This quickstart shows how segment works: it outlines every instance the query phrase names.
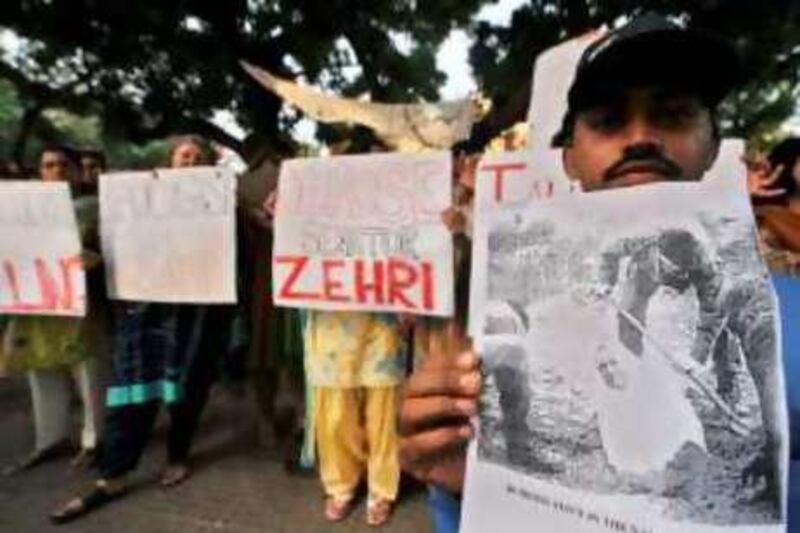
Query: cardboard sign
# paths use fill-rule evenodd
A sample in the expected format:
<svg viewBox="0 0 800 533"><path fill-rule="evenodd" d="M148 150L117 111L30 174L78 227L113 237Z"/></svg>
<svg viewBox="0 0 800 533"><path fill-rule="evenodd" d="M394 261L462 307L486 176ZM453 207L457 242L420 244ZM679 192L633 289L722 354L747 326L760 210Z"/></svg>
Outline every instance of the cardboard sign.
<svg viewBox="0 0 800 533"><path fill-rule="evenodd" d="M236 301L235 271L235 180L231 169L211 167L121 173L104 175L100 179L100 205L102 248L106 264L108 292L111 298L125 300L176 303L232 303Z"/></svg>
<svg viewBox="0 0 800 533"><path fill-rule="evenodd" d="M0 185L0 314L75 316L84 316L86 311L86 289L79 234L67 184L20 181L2 181Z"/></svg>
<svg viewBox="0 0 800 533"><path fill-rule="evenodd" d="M443 316L451 316L453 309L453 256L451 235L441 220L441 214L451 203L451 154L443 152L423 155L389 154L342 156L326 159L300 159L285 162L280 174L273 259L273 294L276 304L282 306L334 310L388 311Z"/></svg>

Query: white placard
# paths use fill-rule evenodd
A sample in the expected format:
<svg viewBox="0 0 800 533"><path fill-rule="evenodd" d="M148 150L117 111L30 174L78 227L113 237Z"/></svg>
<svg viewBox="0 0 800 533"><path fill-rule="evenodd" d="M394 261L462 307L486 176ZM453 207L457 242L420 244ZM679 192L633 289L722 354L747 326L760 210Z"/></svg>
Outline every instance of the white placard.
<svg viewBox="0 0 800 533"><path fill-rule="evenodd" d="M508 206L532 203L574 193L581 192L580 184L567 176L563 168L562 149L537 149L514 152L491 153L483 156L476 168L475 212L473 222L475 229L483 225L489 213ZM740 139L729 138L722 140L717 158L705 176L703 181L714 182L737 183L743 190L746 185L746 168L742 161L744 153L744 142ZM474 289L470 294L470 305L468 331L473 338L476 334L475 325L481 323L481 314L485 304L479 299L484 292ZM471 287L485 287L484 270L471 269ZM483 242L477 241L473 243L473 254L486 254Z"/></svg>
<svg viewBox="0 0 800 533"><path fill-rule="evenodd" d="M113 299L172 303L232 303L236 301L235 267L236 261L235 234L235 179L232 170L219 167L195 167L184 169L161 169L149 172L127 172L102 175L100 181L101 236L109 296Z"/></svg>
<svg viewBox="0 0 800 533"><path fill-rule="evenodd" d="M23 181L0 181L0 314L75 316L84 316L86 311L86 291L85 274L81 256L81 245L76 218L67 184Z"/></svg>
<svg viewBox="0 0 800 533"><path fill-rule="evenodd" d="M544 51L537 57L534 68L530 103L528 111L528 123L529 129L528 146L537 150L545 150L551 147L553 138L561 130L568 107L568 94L574 80L576 69L584 52L590 45L604 36L607 31L605 26L557 45Z"/></svg>
<svg viewBox="0 0 800 533"><path fill-rule="evenodd" d="M485 375L478 436L469 453L461 529L465 533L499 530L510 533L529 531L532 523L541 532L785 532L787 435L777 302L756 246L754 219L742 179L721 179L742 172L733 144L702 183L663 183L587 194L565 195L547 201L486 210L474 228L473 270L479 270L482 309L475 339Z"/></svg>
<svg viewBox="0 0 800 533"><path fill-rule="evenodd" d="M569 180L563 170L561 150L530 150L487 154L482 157L476 168L475 212L473 222L475 230L485 224L487 215L506 206L525 204L545 200L574 192L579 189L575 182ZM485 303L482 299L484 292L480 290L470 290L470 299L468 331L473 338L477 334L476 325L481 323ZM472 268L470 272L470 287L485 287L484 270ZM473 241L473 254L484 257L486 253L484 241Z"/></svg>
<svg viewBox="0 0 800 533"><path fill-rule="evenodd" d="M448 152L424 154L384 154L345 156L321 159L300 159L284 162L280 173L273 261L273 294L276 304L282 306L334 310L386 311L445 316L453 314L453 260L452 237L440 217L451 204L451 157Z"/></svg>

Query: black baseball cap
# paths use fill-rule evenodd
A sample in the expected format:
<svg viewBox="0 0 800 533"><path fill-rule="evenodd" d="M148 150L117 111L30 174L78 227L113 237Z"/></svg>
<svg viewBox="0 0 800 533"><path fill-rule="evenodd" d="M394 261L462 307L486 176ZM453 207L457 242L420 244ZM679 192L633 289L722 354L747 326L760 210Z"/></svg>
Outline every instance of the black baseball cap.
<svg viewBox="0 0 800 533"><path fill-rule="evenodd" d="M564 121L571 120L575 113L594 103L599 96L615 89L639 86L658 86L677 88L697 95L712 110L735 87L743 80L743 69L738 53L728 42L709 32L685 28L654 12L637 16L619 28L608 32L585 49L577 65L574 79L568 94L568 111ZM553 145L562 145L564 128L553 139Z"/></svg>

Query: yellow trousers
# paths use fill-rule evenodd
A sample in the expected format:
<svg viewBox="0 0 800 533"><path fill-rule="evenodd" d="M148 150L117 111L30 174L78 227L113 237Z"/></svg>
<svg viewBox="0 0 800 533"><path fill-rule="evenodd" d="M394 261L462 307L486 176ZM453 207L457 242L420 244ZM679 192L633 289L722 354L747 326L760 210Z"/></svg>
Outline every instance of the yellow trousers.
<svg viewBox="0 0 800 533"><path fill-rule="evenodd" d="M341 500L352 498L366 470L369 499L381 498L394 501L398 492L400 473L396 424L396 412L399 390L398 386L346 388L314 387L314 422L320 475L326 495Z"/></svg>

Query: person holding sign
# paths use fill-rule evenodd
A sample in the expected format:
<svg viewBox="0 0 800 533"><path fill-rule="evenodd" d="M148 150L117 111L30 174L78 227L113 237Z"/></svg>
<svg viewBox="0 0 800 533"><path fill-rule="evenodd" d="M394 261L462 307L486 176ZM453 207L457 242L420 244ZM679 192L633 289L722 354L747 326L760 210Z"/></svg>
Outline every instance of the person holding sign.
<svg viewBox="0 0 800 533"><path fill-rule="evenodd" d="M674 180L699 181L717 157L720 139L716 115L717 105L739 80L741 70L736 52L729 45L700 32L688 31L656 15L643 15L598 39L583 54L569 93L569 108L554 144L561 147L565 172L587 192ZM434 354L408 380L400 416L401 461L408 473L444 489L436 494L441 531L455 531L460 504L452 495L461 493L464 482L466 443L475 434L469 419L477 412L482 380L479 359L473 351L466 351L454 358L447 354ZM784 358L790 361L797 358L798 346L784 343ZM800 425L800 405L789 405L792 427ZM796 316L783 316L783 326L786 331ZM800 479L792 478L789 485L797 491ZM785 293L781 284L776 284L783 305ZM768 493L775 488L767 481L761 488ZM788 387L797 388L790 378Z"/></svg>
<svg viewBox="0 0 800 533"><path fill-rule="evenodd" d="M348 311L307 311L304 316L304 341L306 377L312 388L312 422L318 454L320 475L326 496L325 517L332 522L345 519L352 509L356 490L365 472L367 476L368 496L366 522L374 526L386 523L398 491L400 475L395 417L399 396L399 387L405 375L405 349L400 322L397 315Z"/></svg>
<svg viewBox="0 0 800 533"><path fill-rule="evenodd" d="M81 176L79 181L78 194L96 196L98 192L99 176L107 170L107 162L105 154L101 149L85 149L80 152Z"/></svg>
<svg viewBox="0 0 800 533"><path fill-rule="evenodd" d="M372 526L380 526L389 519L399 488L400 470L395 419L402 381L406 372L405 320L393 313L349 310L324 310L302 308L301 313L306 381L311 390L310 418L306 422L306 429L312 436L318 455L318 468L325 495L324 517L335 523L346 518L353 510L357 488L366 476L367 493L366 523ZM282 218L276 191L265 201L265 210L276 219L276 226L290 223L288 218ZM286 190L282 180L280 189L284 195Z"/></svg>
<svg viewBox="0 0 800 533"><path fill-rule="evenodd" d="M72 385L77 385L83 410L83 428L80 441L80 451L71 464L75 467L86 466L95 454L102 419L101 388L101 358L107 350L105 313L98 293L94 290L88 316L84 318L48 317L14 317L6 327L0 349L8 373L27 373L32 395L35 431L35 449L31 454L3 471L7 476L32 467L64 450L68 442ZM40 154L40 176L43 181L74 183L78 170L77 155L69 148L62 146L48 146ZM79 229L84 246L84 267L88 270L96 268L100 261L96 250L97 226L94 210L76 202L75 206Z"/></svg>
<svg viewBox="0 0 800 533"><path fill-rule="evenodd" d="M755 209L764 256L774 270L790 275L797 276L800 272L800 138L792 137L782 141L772 149L768 157L764 160L748 161L748 182Z"/></svg>
<svg viewBox="0 0 800 533"><path fill-rule="evenodd" d="M122 496L126 488L125 476L136 467L153 431L161 402L169 406L170 426L167 441L169 463L161 478L162 487L171 487L189 478L188 455L198 422L217 372L219 358L226 349L231 316L230 307L148 302L119 302L115 318L115 344L112 381L106 393L108 411L99 466L100 476L86 495L74 498L56 509L49 517L56 524L66 523ZM169 156L170 167L177 168L213 164L214 160L210 149L202 139L190 136L174 139Z"/></svg>

